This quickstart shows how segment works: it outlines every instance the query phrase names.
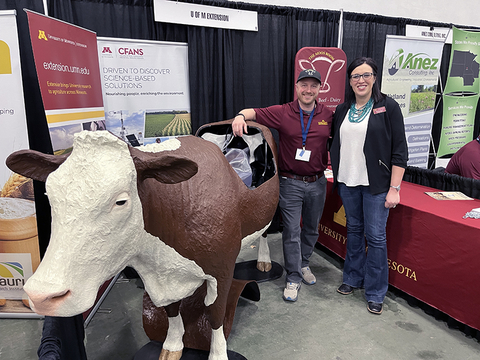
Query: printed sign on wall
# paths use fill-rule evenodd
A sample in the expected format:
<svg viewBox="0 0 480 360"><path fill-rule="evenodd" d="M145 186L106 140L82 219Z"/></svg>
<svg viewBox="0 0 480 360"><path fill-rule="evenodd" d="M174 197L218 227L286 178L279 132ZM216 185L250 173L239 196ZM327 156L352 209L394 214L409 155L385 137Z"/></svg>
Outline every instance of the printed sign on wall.
<svg viewBox="0 0 480 360"><path fill-rule="evenodd" d="M2 127L0 134L0 317L38 317L28 306L23 286L27 280L38 266L40 261L36 216L32 180L10 171L5 164L5 160L12 152L29 148L28 142L25 110L15 12L11 11L0 11L0 123Z"/></svg>

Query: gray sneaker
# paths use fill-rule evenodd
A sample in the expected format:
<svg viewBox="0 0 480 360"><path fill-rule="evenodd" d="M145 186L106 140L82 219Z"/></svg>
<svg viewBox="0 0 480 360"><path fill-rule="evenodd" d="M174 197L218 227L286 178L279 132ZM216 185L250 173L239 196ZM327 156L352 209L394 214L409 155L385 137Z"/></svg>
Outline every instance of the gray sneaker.
<svg viewBox="0 0 480 360"><path fill-rule="evenodd" d="M316 283L316 278L314 275L311 271L309 267L303 267L301 269L303 277L303 282L308 285L312 285Z"/></svg>
<svg viewBox="0 0 480 360"><path fill-rule="evenodd" d="M284 290L283 297L284 300L293 302L297 301L298 295L298 291L300 288L301 283L298 283L288 282Z"/></svg>

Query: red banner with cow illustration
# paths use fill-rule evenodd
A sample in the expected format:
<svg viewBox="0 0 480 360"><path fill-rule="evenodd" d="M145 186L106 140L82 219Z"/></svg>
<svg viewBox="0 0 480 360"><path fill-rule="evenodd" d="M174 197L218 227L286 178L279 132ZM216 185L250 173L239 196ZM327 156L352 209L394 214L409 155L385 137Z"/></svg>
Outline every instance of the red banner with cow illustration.
<svg viewBox="0 0 480 360"><path fill-rule="evenodd" d="M314 69L321 74L321 85L319 94L317 101L333 111L335 111L337 105L341 104L344 100L345 84L347 61L346 55L342 49L330 47L304 47L297 52L295 59L295 81L300 72L307 69ZM296 99L296 92L295 95L294 99Z"/></svg>

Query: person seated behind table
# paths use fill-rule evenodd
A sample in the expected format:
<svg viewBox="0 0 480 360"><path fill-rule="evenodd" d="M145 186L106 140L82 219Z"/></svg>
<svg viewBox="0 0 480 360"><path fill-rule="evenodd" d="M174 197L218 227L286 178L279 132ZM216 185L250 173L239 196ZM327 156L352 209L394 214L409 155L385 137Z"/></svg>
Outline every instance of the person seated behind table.
<svg viewBox="0 0 480 360"><path fill-rule="evenodd" d="M480 136L466 144L462 147L453 155L448 164L445 170L446 173L452 174L456 174L461 176L475 179L480 181Z"/></svg>

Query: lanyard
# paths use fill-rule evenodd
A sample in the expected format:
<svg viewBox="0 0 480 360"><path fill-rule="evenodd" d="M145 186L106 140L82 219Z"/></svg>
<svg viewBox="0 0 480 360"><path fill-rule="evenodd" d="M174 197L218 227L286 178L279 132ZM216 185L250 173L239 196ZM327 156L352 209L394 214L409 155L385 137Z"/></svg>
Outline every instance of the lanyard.
<svg viewBox="0 0 480 360"><path fill-rule="evenodd" d="M302 143L304 151L305 149L306 140L309 129L311 125L312 120L315 109L316 108L313 109L311 113L307 124L307 128L305 130L304 122L303 111L300 106L300 115L302 131Z"/></svg>

